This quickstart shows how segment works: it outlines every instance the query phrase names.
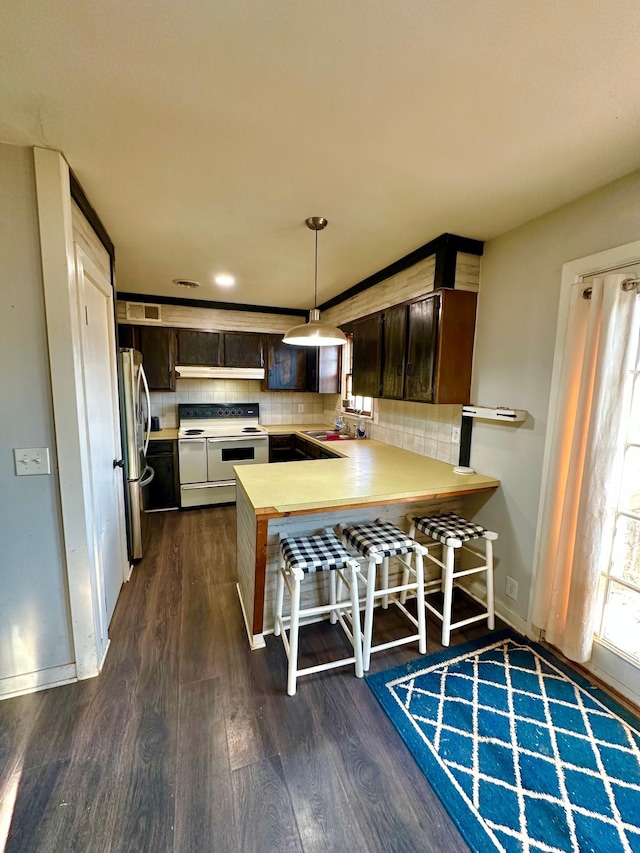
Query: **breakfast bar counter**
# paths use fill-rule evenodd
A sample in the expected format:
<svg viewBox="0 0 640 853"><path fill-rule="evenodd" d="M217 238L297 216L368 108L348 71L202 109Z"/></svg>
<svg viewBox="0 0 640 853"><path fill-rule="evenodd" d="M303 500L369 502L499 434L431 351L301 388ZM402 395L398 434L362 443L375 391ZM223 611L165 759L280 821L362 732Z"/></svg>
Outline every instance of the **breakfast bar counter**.
<svg viewBox="0 0 640 853"><path fill-rule="evenodd" d="M493 491L500 485L497 479L479 474L455 474L451 465L370 439L321 442L324 446L339 454L341 458L241 466L236 467L237 487L237 546L238 590L251 648L264 646L264 633L273 630L273 597L279 557L279 536L307 535L340 523L384 518L402 526L405 514L411 511L423 513L461 510L464 495ZM320 586L325 580L318 576L317 582Z"/></svg>

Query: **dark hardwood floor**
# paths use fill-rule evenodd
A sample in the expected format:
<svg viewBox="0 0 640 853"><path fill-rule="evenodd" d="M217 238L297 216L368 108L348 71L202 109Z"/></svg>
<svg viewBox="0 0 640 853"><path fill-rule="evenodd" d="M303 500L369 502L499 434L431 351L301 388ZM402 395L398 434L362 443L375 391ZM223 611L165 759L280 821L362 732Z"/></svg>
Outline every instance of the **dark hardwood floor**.
<svg viewBox="0 0 640 853"><path fill-rule="evenodd" d="M268 636L266 650L249 651L235 586L235 509L229 507L151 515L152 539L145 556L122 591L110 630L112 641L103 673L98 678L0 702L0 852L51 851L148 851L156 853L283 851L467 851L467 846L366 684L347 667L300 679L296 697L286 696L285 658L280 639ZM345 641L338 630L325 623L302 630L301 651L310 663ZM373 655L372 673L418 656L413 645ZM382 638L400 618L394 607L377 618L376 635ZM454 632L454 644L485 633L486 626ZM438 626L429 620L428 652L440 650ZM477 606L460 595L459 607L469 609Z"/></svg>

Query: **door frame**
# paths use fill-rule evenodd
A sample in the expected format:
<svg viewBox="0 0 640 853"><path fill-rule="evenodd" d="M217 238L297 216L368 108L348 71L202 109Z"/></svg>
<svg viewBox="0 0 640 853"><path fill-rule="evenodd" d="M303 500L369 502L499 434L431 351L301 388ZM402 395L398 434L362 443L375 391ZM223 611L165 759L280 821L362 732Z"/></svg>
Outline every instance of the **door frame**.
<svg viewBox="0 0 640 853"><path fill-rule="evenodd" d="M527 635L534 639L540 639L531 619L533 604L533 588L538 574L541 557L540 548L542 530L546 524L553 488L551 473L552 444L557 420L561 415L562 405L560 398L561 376L569 320L571 289L585 277L612 272L626 266L640 264L640 240L565 263L562 272L558 318L543 461L541 486L533 561L532 583L527 622ZM634 679L628 677L632 665L621 658L625 665L620 667L619 677L612 675L606 668L613 654L606 646L595 641L591 660L581 665L630 700L640 705L640 689L633 687Z"/></svg>
<svg viewBox="0 0 640 853"><path fill-rule="evenodd" d="M64 541L71 636L74 644L76 675L79 680L99 675L110 641L101 625L98 571L95 552L89 452L84 391L83 349L78 307L79 290L73 237L69 166L59 152L34 147L36 188L41 247L44 297L61 506L61 523Z"/></svg>

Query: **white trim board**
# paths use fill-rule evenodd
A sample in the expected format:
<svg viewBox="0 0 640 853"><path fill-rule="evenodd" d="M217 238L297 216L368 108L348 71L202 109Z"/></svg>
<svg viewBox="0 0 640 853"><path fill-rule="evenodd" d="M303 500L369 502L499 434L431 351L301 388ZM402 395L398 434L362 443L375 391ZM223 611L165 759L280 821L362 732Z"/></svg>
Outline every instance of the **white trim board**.
<svg viewBox="0 0 640 853"><path fill-rule="evenodd" d="M80 329L77 313L77 284L73 237L69 168L63 157L56 151L34 148L34 157L42 262L44 296L58 462L63 532L72 635L76 661L76 675L80 679L98 675L108 639L100 636L96 583L97 564L93 548L93 525L90 486L86 473L89 469L89 453L85 422Z"/></svg>
<svg viewBox="0 0 640 853"><path fill-rule="evenodd" d="M541 535L546 517L547 508L550 504L552 487L550 473L553 437L555 432L556 422L561 410L559 395L566 334L569 318L570 297L572 286L586 276L612 271L640 262L640 240L565 263L562 270L561 287L552 376L543 462L532 571L531 591L527 619L529 637L532 630L531 617L533 606L535 581L538 573Z"/></svg>
<svg viewBox="0 0 640 853"><path fill-rule="evenodd" d="M2 700L38 691L68 684L77 681L76 666L72 663L41 670L0 679L0 699Z"/></svg>

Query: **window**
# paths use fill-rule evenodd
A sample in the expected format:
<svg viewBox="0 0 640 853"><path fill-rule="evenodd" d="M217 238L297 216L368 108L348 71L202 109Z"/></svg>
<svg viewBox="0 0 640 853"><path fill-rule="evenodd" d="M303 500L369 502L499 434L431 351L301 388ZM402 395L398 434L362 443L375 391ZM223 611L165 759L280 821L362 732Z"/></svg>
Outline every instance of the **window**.
<svg viewBox="0 0 640 853"><path fill-rule="evenodd" d="M373 399L370 397L364 397L360 395L354 395L352 391L353 340L353 335L347 334L347 343L344 349L344 358L343 363L345 371L343 385L344 391L343 410L346 412L362 414L366 416L371 416Z"/></svg>
<svg viewBox="0 0 640 853"><path fill-rule="evenodd" d="M627 424L626 437L620 449L623 458L617 505L615 509L615 535L609 565L600 577L599 610L599 625L595 633L600 639L637 663L640 662L640 395L640 340L634 368L628 372L626 399L631 402L624 416Z"/></svg>

